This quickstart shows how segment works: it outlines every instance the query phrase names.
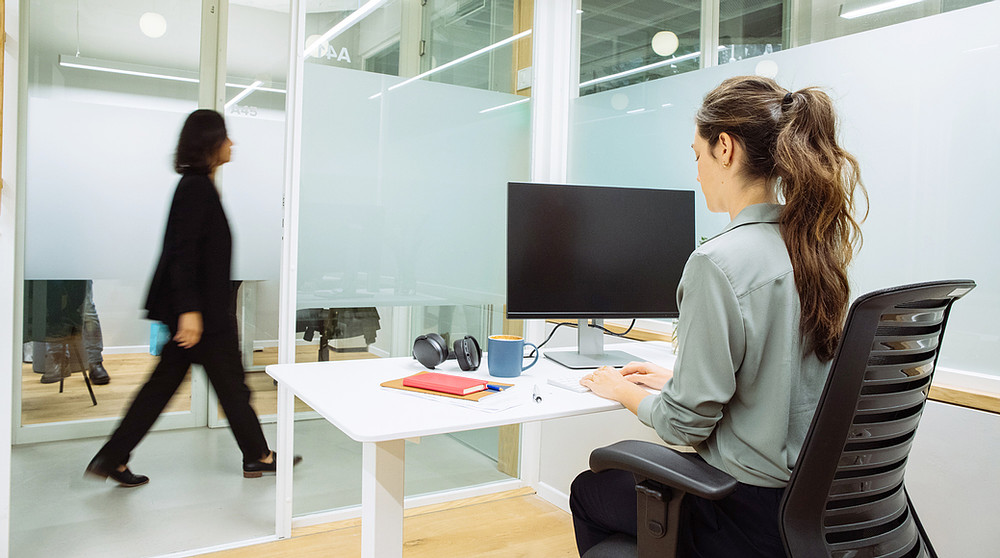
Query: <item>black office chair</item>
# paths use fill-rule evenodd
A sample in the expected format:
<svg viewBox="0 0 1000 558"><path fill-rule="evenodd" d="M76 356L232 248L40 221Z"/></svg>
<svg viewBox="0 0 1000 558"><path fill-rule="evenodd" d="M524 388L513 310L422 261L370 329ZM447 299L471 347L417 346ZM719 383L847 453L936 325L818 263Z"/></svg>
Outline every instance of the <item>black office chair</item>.
<svg viewBox="0 0 1000 558"><path fill-rule="evenodd" d="M903 487L906 461L931 383L951 305L976 286L972 280L956 280L916 284L881 290L861 296L852 304L832 369L781 504L779 525L787 554L792 557L881 557L906 558L937 557ZM624 441L591 452L591 470L621 469L635 473L638 496L638 540L617 535L588 551L586 558L618 556L671 557L675 555L678 509L686 493L713 500L724 498L736 487L736 480L693 456L682 454L663 446L641 441Z"/></svg>

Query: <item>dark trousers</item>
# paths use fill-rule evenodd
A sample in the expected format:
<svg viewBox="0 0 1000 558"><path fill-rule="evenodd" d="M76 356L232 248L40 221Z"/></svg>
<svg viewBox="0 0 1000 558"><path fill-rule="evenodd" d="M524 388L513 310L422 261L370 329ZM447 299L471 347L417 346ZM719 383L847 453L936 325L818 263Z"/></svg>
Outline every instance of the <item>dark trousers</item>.
<svg viewBox="0 0 1000 558"><path fill-rule="evenodd" d="M171 339L164 347L158 364L147 381L134 398L128 411L108 441L97 454L112 463L126 464L132 451L150 429L180 385L192 363L201 364L217 394L242 454L244 463L256 461L269 452L257 415L250 405L250 391L245 383L235 324L229 332L204 334L198 344L189 349L182 349L172 338L177 332L171 328Z"/></svg>
<svg viewBox="0 0 1000 558"><path fill-rule="evenodd" d="M784 488L763 488L740 483L734 493L720 501L711 501L690 495L685 496L680 511L677 558L776 558L785 556L778 528L778 510ZM637 517L635 481L631 473L618 470L610 470L599 473L585 471L576 478L571 486L570 503L578 549L581 554L613 534L620 533L635 537L637 532Z"/></svg>

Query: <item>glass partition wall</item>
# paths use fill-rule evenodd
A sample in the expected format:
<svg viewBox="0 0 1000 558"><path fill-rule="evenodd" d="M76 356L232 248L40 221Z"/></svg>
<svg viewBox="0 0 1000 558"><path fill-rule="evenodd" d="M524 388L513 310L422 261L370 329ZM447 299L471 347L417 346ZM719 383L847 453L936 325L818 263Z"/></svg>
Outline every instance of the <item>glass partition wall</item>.
<svg viewBox="0 0 1000 558"><path fill-rule="evenodd" d="M987 278L996 275L995 261L978 257L982 249L964 250L967 238L993 237L983 228L993 221L965 203L970 199L994 198L992 189L969 191L973 184L989 184L988 155L978 158L952 143L976 145L991 106L987 92L995 90L997 34L988 30L996 26L997 2L897 2L825 0L747 3L721 0L713 25L701 27L700 44L718 52L717 57L701 58L701 69L673 75L659 74L655 56L668 63L676 54L656 52L659 33L677 33L677 23L648 11L661 2L582 0L580 97L571 102L569 182L684 189L697 191L697 237L712 238L730 221L728 215L709 213L697 184L690 146L694 132L693 118L705 94L729 76L755 74L774 78L787 89L820 86L831 92L840 117L841 140L846 149L857 155L870 198L870 213L863 227L866 241L851 271L855 295L874 289L913 281L939 279L943 267L907 265L901 262L923 260L918 253L929 249L948 261L948 275ZM949 326L949 347L942 354L940 371L998 376L997 359L985 359L981 343L996 344L996 337L983 336L998 298L985 281L980 283L983 306L961 309ZM588 86L584 74L593 75L594 61L616 50L595 46L602 38L614 45L630 45L635 73ZM963 222L963 227L943 227L932 232L897 225L917 222L907 215L933 216L942 223ZM611 37L647 37L629 42ZM682 54L685 42L671 42ZM900 142L883 141L891 135Z"/></svg>
<svg viewBox="0 0 1000 558"><path fill-rule="evenodd" d="M157 360L150 348L150 324L140 318L147 282L156 263L168 205L177 179L170 159L184 116L197 107L201 8L198 0L171 3L144 28L137 25L144 11L127 1L34 0L28 3L26 100L24 274L24 336L18 440L23 442L102 434L122 415L133 390L143 382ZM191 426L204 422L205 388L200 375L184 382L159 427ZM89 390L82 373L88 369L92 385ZM168 21L171 33L159 32Z"/></svg>
<svg viewBox="0 0 1000 558"><path fill-rule="evenodd" d="M516 95L515 50L531 30L514 28L515 1L507 0L409 2L394 0L364 3L357 9L306 13L306 55L303 78L296 301L296 362L409 356L416 335L439 332L449 344L469 334L485 349L487 336L502 329L506 181L528 176L529 98ZM517 443L501 445L497 428L484 431L422 438L407 449L406 495L425 494L514 477L517 469L497 470L505 452L517 455ZM343 483L325 498L295 496L294 514L360 504L361 447L324 421L296 427L296 449L321 438L330 455L330 466L342 471ZM438 366L441 371L460 371L454 360Z"/></svg>
<svg viewBox="0 0 1000 558"><path fill-rule="evenodd" d="M146 494L152 507L127 511L142 521L117 522L123 512L112 486L80 480L83 468L111 430L157 361L156 335L141 309L160 249L169 205L178 177L173 168L172 156L184 117L199 106L213 106L206 76L221 82L218 109L225 113L229 135L235 143L232 160L215 177L233 234L233 280L247 379L255 393L252 403L261 415L274 415L273 385L262 366L277 360L278 274L281 246L285 86L289 44L289 7L276 3L182 0L166 2L119 0L22 0L21 50L26 56L20 100L26 126L22 131L24 291L22 360L15 389L13 477L20 479L12 491L11 552L19 556L131 556L168 553L268 534L273 517L265 511L256 523L238 517L217 524L221 532L192 530L171 522L177 515L202 524L214 509L266 508L273 499L273 485L242 486L229 432L204 428L226 424L202 373L195 367L139 449L138 465L162 484ZM200 462L169 479L148 469L150 463L181 463L187 455ZM202 467L217 447L225 455L221 469L230 486ZM226 59L205 62L204 51L228 52ZM204 507L206 494L213 498L203 517L193 510ZM213 30L202 24L208 12L213 24L226 23ZM81 371L89 370L91 395Z"/></svg>
<svg viewBox="0 0 1000 558"><path fill-rule="evenodd" d="M27 441L103 433L124 411L132 392L156 364L155 331L142 319L145 291L159 251L167 209L177 178L170 160L183 118L199 104L202 1L194 0L166 4L160 9L125 1L32 0L29 4L26 167L25 306L20 441ZM288 55L288 8L228 5L228 37L223 109L234 146L233 159L216 177L234 236L233 274L244 361L255 393L254 402L262 416L275 414L273 383L262 380L264 364L277 361L278 271L281 243L285 78ZM157 429L224 423L201 374L187 379ZM89 391L80 371L86 369L94 379ZM63 338L64 330L80 331L79 339Z"/></svg>
<svg viewBox="0 0 1000 558"><path fill-rule="evenodd" d="M232 162L224 166L219 180L234 239L233 275L238 284L236 307L247 384L251 389L251 404L264 422L271 422L276 412L276 386L264 371L265 365L278 363L279 273L281 250L286 97L290 18L288 5L282 2L260 3L231 2L228 7L226 74L223 110L231 138L234 142ZM213 391L209 390L209 426L224 426L228 423Z"/></svg>

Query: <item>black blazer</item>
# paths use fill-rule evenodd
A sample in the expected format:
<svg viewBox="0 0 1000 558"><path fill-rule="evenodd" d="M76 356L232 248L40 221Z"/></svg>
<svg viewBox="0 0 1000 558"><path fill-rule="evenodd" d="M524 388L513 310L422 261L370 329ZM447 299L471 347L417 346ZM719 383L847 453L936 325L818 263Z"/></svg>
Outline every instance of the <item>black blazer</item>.
<svg viewBox="0 0 1000 558"><path fill-rule="evenodd" d="M232 239L228 221L213 181L206 174L188 174L181 178L176 189L170 209L160 259L151 281L145 307L149 318L166 323L172 330L176 330L179 314L196 310L202 313L205 333L213 333L235 327L232 292L231 271Z"/></svg>

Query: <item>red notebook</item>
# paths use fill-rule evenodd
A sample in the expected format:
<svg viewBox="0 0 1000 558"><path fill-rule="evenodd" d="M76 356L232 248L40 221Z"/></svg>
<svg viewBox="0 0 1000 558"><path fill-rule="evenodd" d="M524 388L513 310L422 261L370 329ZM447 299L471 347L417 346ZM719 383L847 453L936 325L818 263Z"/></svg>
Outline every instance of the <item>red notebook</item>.
<svg viewBox="0 0 1000 558"><path fill-rule="evenodd" d="M470 378L432 372L426 372L407 377L402 380L404 386L458 395L466 395L484 390L487 382L481 379Z"/></svg>

